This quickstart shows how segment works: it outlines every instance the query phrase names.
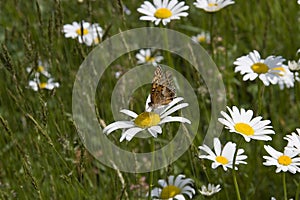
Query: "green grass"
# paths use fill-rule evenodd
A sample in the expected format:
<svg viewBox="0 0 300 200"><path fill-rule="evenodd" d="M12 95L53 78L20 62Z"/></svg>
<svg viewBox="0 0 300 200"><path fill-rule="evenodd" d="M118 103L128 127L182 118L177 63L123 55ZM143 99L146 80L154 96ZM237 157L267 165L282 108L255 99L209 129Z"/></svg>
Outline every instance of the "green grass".
<svg viewBox="0 0 300 200"><path fill-rule="evenodd" d="M26 1L16 0L10 1L0 0L0 71L0 135L0 199L144 199L147 192L146 188L131 190L129 186L139 184L139 179L145 175L148 184L150 173L136 174L121 172L110 168L97 161L85 148L77 133L76 126L72 118L72 90L75 77L80 65L94 47L88 47L64 36L61 32L63 25L82 20L100 24L105 31L105 39L120 32L134 28L155 25L139 20L140 15L136 10L143 1L131 0L95 1L87 0L82 3L75 1ZM265 57L269 55L280 55L289 60L295 60L300 38L300 7L295 0L267 1L240 1L214 14L213 32L215 37L222 37L222 42L214 42L215 51L213 57L222 74L227 93L227 105L254 110L255 114L271 120L276 134L270 144L280 151L286 144L282 137L300 127L300 101L300 83L296 83L295 88L280 90L277 85L265 87L263 93L259 93L260 80L243 82L241 74L235 74L233 63L235 59L256 49ZM202 144L203 136L209 123L210 109L210 100L208 92L198 92L200 87L205 89L203 79L199 77L188 63L173 55L174 68L185 76L194 88L198 96L201 116L199 129L193 144L178 160L167 167L154 172L153 184L157 187L157 180L169 175L182 173L195 181L195 187L200 189L201 185L209 183L221 184L222 190L213 198L218 199L236 199L231 170L226 172L219 168L215 170L211 169L211 163L197 158L197 147ZM273 196L283 200L282 175L275 173L275 167L266 167L262 165L263 160L262 156L267 154L263 147L266 142L251 141L241 144L248 156L247 165L238 166L237 177L242 199L269 199ZM111 92L117 81L114 75L120 65L124 72L132 68L136 63L133 52L130 59L127 53L114 62L106 72L106 76L100 79L101 86L97 90L97 105L100 118L107 124L113 122L112 113L108 108ZM193 6L193 1L189 0L185 2L190 6L188 17L173 21L166 27L190 36L195 35L201 30L210 30L211 15ZM25 68L37 66L38 60L47 61L51 66L50 72L62 86L52 91L43 90L36 92L28 88L29 76ZM120 132L109 135L111 141L129 151L147 152L151 150L150 142L146 140L134 139L130 142L119 143ZM150 85L133 94L130 107L137 111L141 111ZM288 198L294 197L300 181L299 176L287 173ZM163 146L179 126L168 126L169 133L157 139L157 144ZM224 142L230 140L237 142L241 136L224 131L220 140ZM123 15L119 7L123 2L131 11L131 15ZM194 199L205 199L198 192ZM202 46L211 54L209 45ZM168 60L164 59L163 64L168 64ZM144 94L145 98L141 98L140 93ZM261 94L260 104L257 103Z"/></svg>

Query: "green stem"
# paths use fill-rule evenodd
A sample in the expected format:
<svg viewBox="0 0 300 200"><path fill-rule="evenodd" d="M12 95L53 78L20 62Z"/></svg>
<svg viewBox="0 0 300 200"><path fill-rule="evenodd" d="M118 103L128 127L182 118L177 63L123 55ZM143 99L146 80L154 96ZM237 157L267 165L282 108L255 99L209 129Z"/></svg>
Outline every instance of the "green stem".
<svg viewBox="0 0 300 200"><path fill-rule="evenodd" d="M287 195L286 180L286 173L283 172L282 179L283 188L284 192L284 200L289 200L287 199Z"/></svg>
<svg viewBox="0 0 300 200"><path fill-rule="evenodd" d="M296 82L295 80L294 92L294 96L296 104L295 102L296 106L296 108L298 112L296 113L300 113L300 104L296 102L299 102L299 90L298 92L299 88L299 85L297 81ZM294 79L296 80L296 73L294 73Z"/></svg>
<svg viewBox="0 0 300 200"><path fill-rule="evenodd" d="M174 68L174 65L173 60L171 56L171 54L169 50L169 46L168 39L167 29L166 28L162 28L164 29L163 41L164 39L164 47L166 50L167 58L167 62L169 67Z"/></svg>
<svg viewBox="0 0 300 200"><path fill-rule="evenodd" d="M225 186L224 188L226 197L227 200L230 200L228 192L228 190ZM222 173L221 176L223 184L224 186L226 182L224 177L224 173Z"/></svg>
<svg viewBox="0 0 300 200"><path fill-rule="evenodd" d="M297 188L295 196L295 200L299 200L300 188L300 183L298 183L297 186Z"/></svg>
<svg viewBox="0 0 300 200"><path fill-rule="evenodd" d="M213 31L214 25L214 14L212 13L210 13L210 39L211 37L210 41L210 45L211 51L212 60L214 60L214 43L213 45L214 41L214 29Z"/></svg>
<svg viewBox="0 0 300 200"><path fill-rule="evenodd" d="M151 200L151 194L153 183L153 177L154 169L153 171L154 163L155 154L154 156L155 147L154 140L155 139L151 138L151 150L152 154L151 167L150 175L149 186L149 191L148 200Z"/></svg>
<svg viewBox="0 0 300 200"><path fill-rule="evenodd" d="M263 98L265 85L264 84L260 82L258 85L258 98L257 102L258 100L257 105L258 105L257 112L259 114L261 114L263 103Z"/></svg>
<svg viewBox="0 0 300 200"><path fill-rule="evenodd" d="M243 138L241 138L237 146L236 147L235 154L234 152L233 167L233 180L236 192L237 198L237 200L241 200L241 198L240 194L237 180L235 167L236 163L236 158L239 147L241 145Z"/></svg>

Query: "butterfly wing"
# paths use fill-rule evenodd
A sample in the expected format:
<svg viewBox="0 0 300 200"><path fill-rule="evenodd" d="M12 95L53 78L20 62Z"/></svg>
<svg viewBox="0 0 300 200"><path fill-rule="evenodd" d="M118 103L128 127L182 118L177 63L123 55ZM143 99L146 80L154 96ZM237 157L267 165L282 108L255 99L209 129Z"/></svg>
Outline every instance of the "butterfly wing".
<svg viewBox="0 0 300 200"><path fill-rule="evenodd" d="M154 108L155 108L161 105L166 105L170 103L174 98L176 94L175 93L175 89L173 81L171 72L167 71L166 73L163 72L160 66L158 66L154 72L154 76L152 82L151 97L150 95L151 101L148 105Z"/></svg>

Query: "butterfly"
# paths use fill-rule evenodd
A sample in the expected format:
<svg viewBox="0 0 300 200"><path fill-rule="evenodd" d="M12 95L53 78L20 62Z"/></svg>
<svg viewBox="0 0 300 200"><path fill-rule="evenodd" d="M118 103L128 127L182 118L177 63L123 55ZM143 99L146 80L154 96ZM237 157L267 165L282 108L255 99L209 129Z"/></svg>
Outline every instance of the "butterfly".
<svg viewBox="0 0 300 200"><path fill-rule="evenodd" d="M150 99L151 101L147 104L153 109L158 107L162 105L166 105L168 104L175 98L176 94L174 85L171 72L169 71L163 72L162 68L160 66L156 67L156 68L152 82L152 85Z"/></svg>

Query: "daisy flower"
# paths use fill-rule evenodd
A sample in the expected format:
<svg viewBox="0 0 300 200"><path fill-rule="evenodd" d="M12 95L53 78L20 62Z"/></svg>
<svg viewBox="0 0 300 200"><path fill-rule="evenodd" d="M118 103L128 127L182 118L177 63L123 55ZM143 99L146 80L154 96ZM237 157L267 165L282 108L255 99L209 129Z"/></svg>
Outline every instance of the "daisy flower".
<svg viewBox="0 0 300 200"><path fill-rule="evenodd" d="M193 180L189 178L185 178L185 175L184 175L179 174L175 179L175 176L169 176L167 181L163 179L158 180L158 184L162 187L157 187L152 190L150 196L151 194L152 199L167 199L171 200L173 199L182 200L186 199L184 195L187 195L189 199L192 199L192 197L195 193L195 189L193 187Z"/></svg>
<svg viewBox="0 0 300 200"><path fill-rule="evenodd" d="M207 153L209 155L199 155L199 158L207 159L213 161L212 166L213 169L217 168L218 166L222 166L225 171L227 171L227 168L233 168L233 164L234 156L236 149L236 144L231 142L227 142L223 148L224 149L222 149L220 140L218 138L214 138L214 153L207 145L199 146L199 149ZM247 164L247 162L243 161L248 157L245 155L241 155L245 152L244 151L243 149L238 149L237 152L235 163L235 170L238 170L237 165L242 164Z"/></svg>
<svg viewBox="0 0 300 200"><path fill-rule="evenodd" d="M295 60L291 61L288 61L288 68L292 71L296 71L300 70L300 60L299 58L298 62L294 61Z"/></svg>
<svg viewBox="0 0 300 200"><path fill-rule="evenodd" d="M35 91L37 91L41 89L54 90L52 89L57 88L61 85L57 82L56 81L55 83L53 78L50 78L46 81L39 81L41 80L37 77L33 78L35 79L29 81L29 87L33 89Z"/></svg>
<svg viewBox="0 0 300 200"><path fill-rule="evenodd" d="M50 68L48 63L47 62L43 62L39 60L38 62L38 66L36 68L28 67L26 69L27 72L30 73L34 70L35 70L35 76L40 76L41 73L44 76L49 78L51 76L49 72L48 73L49 68Z"/></svg>
<svg viewBox="0 0 300 200"><path fill-rule="evenodd" d="M191 39L196 42L199 43L205 43L209 44L210 42L210 34L208 32L202 31L201 33L196 35L197 36L192 36L192 37Z"/></svg>
<svg viewBox="0 0 300 200"><path fill-rule="evenodd" d="M140 17L140 20L144 20L154 22L155 25L158 25L161 21L163 25L164 25L175 19L180 19L180 17L184 17L188 16L188 12L182 12L188 10L189 6L185 6L185 2L179 2L176 0L153 0L153 4L152 5L149 1L145 1L137 11L141 13L147 15L145 16Z"/></svg>
<svg viewBox="0 0 300 200"><path fill-rule="evenodd" d="M129 10L129 8L127 6L123 5L123 12L127 15L131 15L131 10Z"/></svg>
<svg viewBox="0 0 300 200"><path fill-rule="evenodd" d="M249 53L248 55L237 58L237 60L232 64L236 65L235 70L235 72L240 72L243 76L244 74L243 79L244 81L248 80L252 81L258 77L267 87L270 83L275 84L276 84L279 77L279 75L275 72L279 72L275 68L281 67L284 60L281 56L270 56L265 59L261 59L260 55L255 49L254 51Z"/></svg>
<svg viewBox="0 0 300 200"><path fill-rule="evenodd" d="M150 94L147 99L145 111L139 115L132 111L125 109L121 110L120 112L125 114L133 118L132 120L128 121L118 121L113 123L109 125L104 128L103 132L107 134L107 135L114 131L118 129L123 129L122 135L119 142L121 142L125 139L129 141L138 133L146 129L152 136L156 138L157 134L161 134L162 130L161 125L170 122L178 122L191 124L190 120L183 117L175 116L168 116L176 111L188 106L188 103L182 103L175 105L184 99L181 97L177 97L171 102L167 105L154 110L155 111L148 112L149 108Z"/></svg>
<svg viewBox="0 0 300 200"><path fill-rule="evenodd" d="M200 191L198 192L205 196L212 196L214 194L218 193L221 189L220 185L219 184L215 186L214 184L210 184L210 182L206 188L206 185L202 185L201 188L202 189L197 191Z"/></svg>
<svg viewBox="0 0 300 200"><path fill-rule="evenodd" d="M194 4L196 7L205 10L207 12L216 12L223 8L227 6L235 3L234 1L230 0L197 0Z"/></svg>
<svg viewBox="0 0 300 200"><path fill-rule="evenodd" d="M152 66L157 66L157 64L161 62L164 59L163 56L157 55L158 56L152 55L151 49L141 49L136 55L136 59L138 60L137 63L139 64L148 63L154 65Z"/></svg>
<svg viewBox="0 0 300 200"><path fill-rule="evenodd" d="M273 69L278 71L276 72L272 72L278 75L280 76L277 79L277 83L282 91L283 88L284 89L285 86L288 88L294 87L294 83L295 79L294 78L294 74L289 70L288 66L284 65L281 66Z"/></svg>
<svg viewBox="0 0 300 200"><path fill-rule="evenodd" d="M231 110L228 106L227 108L230 114L231 115L229 115L223 111L221 111L221 115L225 118L219 118L218 121L223 124L224 124L226 129L229 129L230 132L234 132L239 134L243 136L246 141L248 142L252 139L257 140L262 140L267 141L273 139L267 134L274 134L276 133L272 130L272 126L268 125L272 122L269 120L262 120L261 116L256 117L252 119L253 115L253 111L249 110L245 111L243 108L239 111L237 107L233 106Z"/></svg>
<svg viewBox="0 0 300 200"><path fill-rule="evenodd" d="M300 128L297 128L296 130L298 134L298 135L294 132L291 133L291 135L287 135L283 138L288 141L288 143L286 147L286 149L292 150L297 152L300 153Z"/></svg>
<svg viewBox="0 0 300 200"><path fill-rule="evenodd" d="M276 172L277 173L281 171L286 172L288 171L294 174L297 172L300 172L300 168L297 166L300 166L300 157L298 157L298 152L294 151L290 151L292 150L286 148L283 153L276 150L269 145L264 145L265 150L269 153L270 156L263 156L264 159L266 159L266 162L262 163L266 166L273 166L273 165L277 167Z"/></svg>
<svg viewBox="0 0 300 200"><path fill-rule="evenodd" d="M275 197L271 197L271 200L276 200L276 198ZM288 199L291 200L293 200L293 198ZM300 3L300 0L299 1Z"/></svg>
<svg viewBox="0 0 300 200"><path fill-rule="evenodd" d="M63 26L63 32L65 33L65 37L68 38L74 38L72 39L78 38L79 43L84 43L88 46L90 46L93 44L98 44L99 42L99 37L101 40L102 34L102 28L97 24L91 24L88 22L82 21L81 23L75 22L72 23L72 26L71 24L67 24Z"/></svg>

